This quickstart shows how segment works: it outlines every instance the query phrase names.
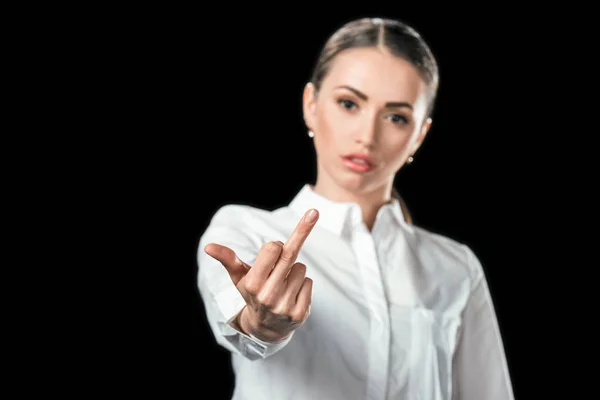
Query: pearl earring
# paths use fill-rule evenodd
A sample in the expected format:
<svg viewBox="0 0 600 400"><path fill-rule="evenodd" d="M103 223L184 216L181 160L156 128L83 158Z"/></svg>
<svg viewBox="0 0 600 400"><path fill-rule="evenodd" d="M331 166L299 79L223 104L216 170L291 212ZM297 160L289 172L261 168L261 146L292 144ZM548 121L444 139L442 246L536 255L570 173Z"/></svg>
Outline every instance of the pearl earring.
<svg viewBox="0 0 600 400"><path fill-rule="evenodd" d="M314 137L314 132L311 130L308 131L308 136L312 138Z"/></svg>
<svg viewBox="0 0 600 400"><path fill-rule="evenodd" d="M407 164L411 164L414 160L415 159L411 156L409 156L407 160Z"/></svg>

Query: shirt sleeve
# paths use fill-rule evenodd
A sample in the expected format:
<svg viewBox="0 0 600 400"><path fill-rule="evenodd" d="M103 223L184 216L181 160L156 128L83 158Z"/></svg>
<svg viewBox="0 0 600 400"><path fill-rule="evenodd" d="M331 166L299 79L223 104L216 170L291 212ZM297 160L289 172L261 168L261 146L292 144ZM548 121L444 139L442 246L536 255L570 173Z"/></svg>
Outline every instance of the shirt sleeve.
<svg viewBox="0 0 600 400"><path fill-rule="evenodd" d="M467 247L467 255L470 269L473 273L473 284L468 302L463 313L463 322L460 329L458 343L453 362L453 400L515 400L500 330L488 285L480 262L472 251Z"/></svg>
<svg viewBox="0 0 600 400"><path fill-rule="evenodd" d="M241 206L226 206L217 211L200 239L197 255L198 269L197 281L205 312L211 330L218 344L232 352L251 360L263 359L274 354L283 348L293 338L293 333L283 341L275 343L265 342L242 332L234 321L245 305L245 301L235 286L224 266L204 252L204 247L209 243L218 243L231 248L245 262L252 265L262 244L261 238L250 231L241 221L244 217L241 213Z"/></svg>

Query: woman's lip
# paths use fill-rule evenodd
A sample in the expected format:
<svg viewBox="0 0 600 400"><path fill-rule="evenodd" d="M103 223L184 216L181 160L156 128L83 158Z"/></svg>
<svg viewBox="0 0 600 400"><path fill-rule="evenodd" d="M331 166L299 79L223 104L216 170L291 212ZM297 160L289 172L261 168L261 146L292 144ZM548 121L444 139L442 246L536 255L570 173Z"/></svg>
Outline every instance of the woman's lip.
<svg viewBox="0 0 600 400"><path fill-rule="evenodd" d="M350 159L354 158L362 160L371 166L374 166L374 162L367 156L363 154L359 153L351 153L353 154L349 154L342 157L345 159Z"/></svg>
<svg viewBox="0 0 600 400"><path fill-rule="evenodd" d="M345 166L352 170L356 172L367 172L371 171L374 167L372 163L368 157L361 155L350 155L342 157ZM357 161L355 160L363 160L363 162Z"/></svg>

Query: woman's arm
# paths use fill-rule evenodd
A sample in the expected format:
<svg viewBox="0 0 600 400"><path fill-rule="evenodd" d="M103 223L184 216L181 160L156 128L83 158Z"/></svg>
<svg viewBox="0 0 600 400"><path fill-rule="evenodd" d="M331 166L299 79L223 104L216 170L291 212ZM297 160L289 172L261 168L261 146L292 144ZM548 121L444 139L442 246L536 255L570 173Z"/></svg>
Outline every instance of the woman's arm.
<svg viewBox="0 0 600 400"><path fill-rule="evenodd" d="M453 400L513 400L514 396L502 339L495 311L485 275L480 262L471 250L467 248L467 255L470 269L474 272L471 294L463 314L463 320L459 334L458 343L453 362Z"/></svg>
<svg viewBox="0 0 600 400"><path fill-rule="evenodd" d="M207 319L217 343L232 352L253 360L265 358L277 352L289 342L291 336L279 343L272 343L266 342L245 333L238 324L237 317L247 304L233 282L228 272L220 262L206 253L204 249L207 244L217 242L236 250L237 257L252 266L262 245L261 238L256 235L242 223L244 216L243 208L238 206L225 206L216 213L200 239L197 253L198 271L198 286Z"/></svg>

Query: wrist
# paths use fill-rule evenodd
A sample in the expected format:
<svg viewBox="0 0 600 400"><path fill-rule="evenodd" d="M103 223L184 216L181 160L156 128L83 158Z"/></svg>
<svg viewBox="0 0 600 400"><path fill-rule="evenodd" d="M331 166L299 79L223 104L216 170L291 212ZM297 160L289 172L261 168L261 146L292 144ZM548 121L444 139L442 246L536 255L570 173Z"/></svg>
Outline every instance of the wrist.
<svg viewBox="0 0 600 400"><path fill-rule="evenodd" d="M246 319L245 315L247 311L247 307L245 306L238 314L235 321L237 326L241 331L243 333L247 335L251 335L251 334L246 326Z"/></svg>
<svg viewBox="0 0 600 400"><path fill-rule="evenodd" d="M245 308L239 313L236 321L238 326L243 333L253 338L263 342L274 343L282 342L288 338L292 334L290 333L283 336L281 334L274 332L269 332L262 330L255 329L252 325L248 320L248 316L247 307L243 307Z"/></svg>

